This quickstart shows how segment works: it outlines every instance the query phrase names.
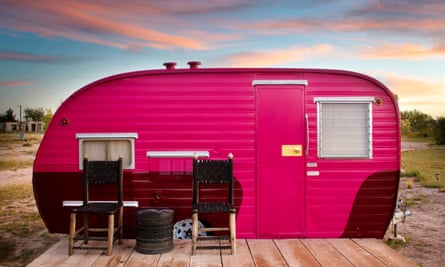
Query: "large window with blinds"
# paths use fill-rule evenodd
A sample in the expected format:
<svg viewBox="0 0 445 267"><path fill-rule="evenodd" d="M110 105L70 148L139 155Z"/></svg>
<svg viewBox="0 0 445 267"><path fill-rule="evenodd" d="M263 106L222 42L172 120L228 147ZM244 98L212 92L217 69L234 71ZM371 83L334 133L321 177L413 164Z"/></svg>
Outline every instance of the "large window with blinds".
<svg viewBox="0 0 445 267"><path fill-rule="evenodd" d="M318 151L319 158L372 158L372 104L374 101L374 97L318 97L313 100L317 105Z"/></svg>
<svg viewBox="0 0 445 267"><path fill-rule="evenodd" d="M123 169L135 169L135 155L134 141L137 137L137 133L108 133L100 134L94 133L96 134L77 134L76 137L79 141L79 165L80 169L83 169L83 159L86 155L89 160L117 160L121 155L123 158Z"/></svg>

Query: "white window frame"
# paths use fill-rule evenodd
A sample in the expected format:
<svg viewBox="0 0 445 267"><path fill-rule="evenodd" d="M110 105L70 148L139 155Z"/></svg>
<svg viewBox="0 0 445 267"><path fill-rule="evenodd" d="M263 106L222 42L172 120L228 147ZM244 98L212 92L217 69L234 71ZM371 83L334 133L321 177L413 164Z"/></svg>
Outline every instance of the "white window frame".
<svg viewBox="0 0 445 267"><path fill-rule="evenodd" d="M79 133L75 135L79 142L79 169L83 171L83 154L84 156L83 143L86 141L113 141L118 140L129 141L131 146L130 159L130 164L122 167L125 169L135 169L135 141L138 137L138 133Z"/></svg>
<svg viewBox="0 0 445 267"><path fill-rule="evenodd" d="M373 131L372 126L373 122L372 111L373 104L375 101L375 97L314 97L314 101L317 105L317 152L319 158L365 158L372 159L373 155ZM323 145L321 124L322 122L321 114L322 108L320 107L324 104L368 104L368 151L367 155L363 155L351 154L347 155L331 153L327 153L323 152L322 147Z"/></svg>

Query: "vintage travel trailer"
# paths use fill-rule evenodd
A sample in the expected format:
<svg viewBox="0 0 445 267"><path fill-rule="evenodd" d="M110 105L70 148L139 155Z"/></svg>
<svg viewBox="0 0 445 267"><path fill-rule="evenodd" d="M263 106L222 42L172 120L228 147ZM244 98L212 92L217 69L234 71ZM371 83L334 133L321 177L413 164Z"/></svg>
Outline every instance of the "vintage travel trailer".
<svg viewBox="0 0 445 267"><path fill-rule="evenodd" d="M191 218L192 190L192 158L196 153L200 158L225 159L230 152L234 155L235 196L237 236L241 238L298 238L383 237L395 209L398 190L400 163L400 122L397 102L392 92L380 82L365 75L349 71L317 69L271 68L201 68L199 62L189 62L190 68L177 68L175 63L165 63L166 69L138 71L120 74L96 81L76 91L57 110L44 136L34 162L33 181L36 202L41 216L51 233L67 233L69 226L69 208L81 204L82 158L87 154L91 160L117 159L120 154L124 157L124 235L129 238L136 237L136 212L143 208L169 208L175 210L175 221ZM218 217L208 217L206 223L217 226L221 221Z"/></svg>

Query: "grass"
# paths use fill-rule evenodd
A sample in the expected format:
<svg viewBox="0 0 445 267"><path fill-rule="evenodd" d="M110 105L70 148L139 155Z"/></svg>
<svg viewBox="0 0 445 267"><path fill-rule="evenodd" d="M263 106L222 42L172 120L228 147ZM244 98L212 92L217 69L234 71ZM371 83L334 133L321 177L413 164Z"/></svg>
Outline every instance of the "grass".
<svg viewBox="0 0 445 267"><path fill-rule="evenodd" d="M0 133L0 147L3 144L11 143L12 142L22 144L39 144L43 134L41 133L26 133L24 134L24 138L22 141L18 133Z"/></svg>
<svg viewBox="0 0 445 267"><path fill-rule="evenodd" d="M0 170L18 170L16 169L31 167L33 164L33 160L28 157L35 155L37 146L40 142L42 137L42 133L25 133L23 141L20 137L18 133L0 133L0 152L2 153L0 157ZM20 148L20 154L11 154L8 152L15 148ZM21 159L20 156L27 156L29 159Z"/></svg>
<svg viewBox="0 0 445 267"><path fill-rule="evenodd" d="M36 209L32 186L31 184L14 184L0 187L0 266L24 266L58 240L56 237L48 233L42 220ZM42 134L33 134L25 133L23 141L20 137L18 133L0 133L0 170L15 170L32 166L33 160L31 156L35 155L36 149L41 140ZM20 148L18 152L11 154L11 149Z"/></svg>
<svg viewBox="0 0 445 267"><path fill-rule="evenodd" d="M401 175L407 177L411 174L411 177L415 176L422 186L430 188L437 188L441 191L445 191L445 149L422 149L420 150L406 151L402 153L402 168L406 173ZM439 172L440 176L440 181L437 181L436 176Z"/></svg>
<svg viewBox="0 0 445 267"><path fill-rule="evenodd" d="M24 168L31 167L33 164L33 160L15 160L5 159L7 160L0 159L0 170L16 170L20 168Z"/></svg>
<svg viewBox="0 0 445 267"><path fill-rule="evenodd" d="M405 247L409 245L411 241L411 238L407 237L406 239L405 237L405 241L396 239L390 239L387 241L386 242L387 245L394 249L399 249Z"/></svg>
<svg viewBox="0 0 445 267"><path fill-rule="evenodd" d="M37 230L42 230L44 226L39 215L34 208L34 197L31 185L22 184L24 185L11 185L0 188L0 232L8 233L16 237L24 237Z"/></svg>
<svg viewBox="0 0 445 267"><path fill-rule="evenodd" d="M24 266L45 250L52 244L59 240L48 233L39 215L36 211L32 187L31 185L24 184L22 185L11 185L0 188L0 266Z"/></svg>
<svg viewBox="0 0 445 267"><path fill-rule="evenodd" d="M419 143L429 143L431 145L435 144L435 141L433 137L410 137L402 136L402 141L414 142Z"/></svg>
<svg viewBox="0 0 445 267"><path fill-rule="evenodd" d="M20 185L17 184L0 187L0 265L5 264L8 266L8 262L20 262L24 265L41 252L40 250L26 247L26 240L31 238L31 242L38 233L45 231L45 227L39 215L35 209L33 191L31 185L23 184ZM54 238L45 238L44 242L49 243L54 242Z"/></svg>

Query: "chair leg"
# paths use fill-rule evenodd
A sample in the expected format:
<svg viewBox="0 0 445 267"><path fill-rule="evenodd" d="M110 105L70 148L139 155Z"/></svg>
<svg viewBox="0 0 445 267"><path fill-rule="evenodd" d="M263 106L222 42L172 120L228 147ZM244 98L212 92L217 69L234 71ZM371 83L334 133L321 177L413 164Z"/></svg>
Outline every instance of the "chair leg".
<svg viewBox="0 0 445 267"><path fill-rule="evenodd" d="M114 214L110 214L109 216L108 214L108 229L107 246L107 255L110 256L112 252L112 248L114 239Z"/></svg>
<svg viewBox="0 0 445 267"><path fill-rule="evenodd" d="M198 213L193 213L192 216L192 255L195 255L196 253L197 241L199 228Z"/></svg>
<svg viewBox="0 0 445 267"><path fill-rule="evenodd" d="M88 214L84 213L83 216L84 226L83 235L86 239L84 241L85 244L88 244L89 232L89 221Z"/></svg>
<svg viewBox="0 0 445 267"><path fill-rule="evenodd" d="M121 207L119 213L118 223L119 231L119 235L118 244L122 244L123 234L123 207Z"/></svg>
<svg viewBox="0 0 445 267"><path fill-rule="evenodd" d="M230 239L232 255L236 255L236 213L230 213L229 222L230 235Z"/></svg>
<svg viewBox="0 0 445 267"><path fill-rule="evenodd" d="M70 220L69 237L69 255L72 255L73 251L74 241L75 232L76 228L76 213L71 213L70 216Z"/></svg>

